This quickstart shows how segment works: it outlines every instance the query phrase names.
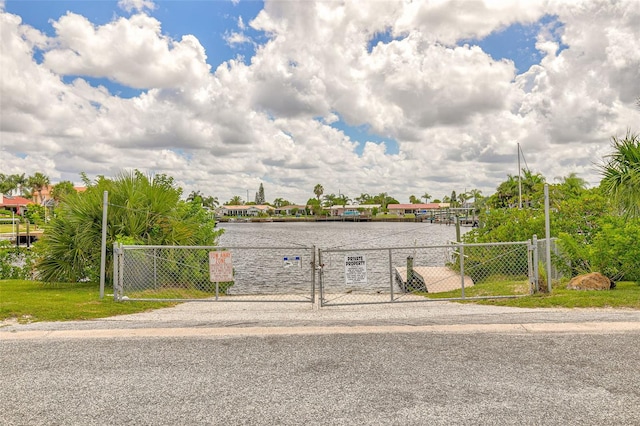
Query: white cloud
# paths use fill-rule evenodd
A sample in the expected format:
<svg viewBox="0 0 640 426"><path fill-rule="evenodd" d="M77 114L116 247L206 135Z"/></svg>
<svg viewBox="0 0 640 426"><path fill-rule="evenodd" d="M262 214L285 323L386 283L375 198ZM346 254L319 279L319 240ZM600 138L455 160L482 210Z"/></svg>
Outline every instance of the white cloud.
<svg viewBox="0 0 640 426"><path fill-rule="evenodd" d="M208 77L210 68L206 62L205 50L193 35L184 35L179 42L162 35L160 21L141 13L128 18L119 18L103 26L95 26L85 17L72 13L68 13L53 23L56 34L57 46L44 53L44 64L57 74L66 75L80 75L107 78L127 86L138 88L182 88L199 85Z"/></svg>
<svg viewBox="0 0 640 426"><path fill-rule="evenodd" d="M489 195L508 174L516 174L516 143L522 144L528 166L551 179L575 172L595 185L599 179L592 164L608 151L610 136L623 134L628 127L640 132L640 113L633 103L640 94L640 3L630 0L613 3L587 0L578 3L437 1L433 2L266 2L264 10L247 25L254 31L264 31L268 37L247 64L235 59L209 67L205 50L195 35L184 35L178 42L163 33L161 21L141 13L100 25L71 12L52 22L54 37L22 24L20 18L5 12L0 13L0 112L2 172L43 172L55 179L78 180L78 172L113 175L122 167L172 174L189 191L197 188L227 201L232 195L252 196L263 181L269 201L279 196L300 203L313 196L312 187L320 182L328 193L388 193L402 201L426 191L437 197L478 187ZM518 75L512 61L497 61L476 46L459 43L517 23L532 23L546 14L555 15L562 24L561 43L544 30L537 37L537 48L543 51L543 61ZM354 126L365 125L380 136L396 139L400 151L396 155L386 151L384 144L365 142L361 146L335 127L341 119ZM146 92L126 100L88 83L89 77L105 78ZM227 43L248 42L244 21L238 20L239 33L229 33ZM151 6L143 2L120 3L137 11ZM376 34L388 34L393 40L371 44Z"/></svg>
<svg viewBox="0 0 640 426"><path fill-rule="evenodd" d="M128 12L135 10L140 12L146 9L149 10L155 10L156 6L153 0L118 0L118 7Z"/></svg>

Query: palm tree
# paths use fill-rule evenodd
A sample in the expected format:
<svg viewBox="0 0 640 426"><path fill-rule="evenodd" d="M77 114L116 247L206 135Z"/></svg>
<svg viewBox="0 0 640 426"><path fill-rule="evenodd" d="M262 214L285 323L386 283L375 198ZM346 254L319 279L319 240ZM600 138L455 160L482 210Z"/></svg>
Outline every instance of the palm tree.
<svg viewBox="0 0 640 426"><path fill-rule="evenodd" d="M474 205L475 205L477 200L482 197L482 191L477 189L473 189L469 191L469 195L473 200Z"/></svg>
<svg viewBox="0 0 640 426"><path fill-rule="evenodd" d="M102 234L103 192L108 189L111 206L108 211L107 247L111 247L115 241L129 241L133 244L164 245L214 245L219 233L214 231L215 223L203 209L179 209L181 191L164 175L148 176L133 172L123 172L113 179L101 179L81 193L73 192L63 198L40 243L42 252L37 262L38 277L44 281L71 282L87 279L96 280L99 275L101 259L100 253ZM107 265L107 276L111 276L113 268ZM112 256L108 255L107 262L111 264Z"/></svg>
<svg viewBox="0 0 640 426"><path fill-rule="evenodd" d="M323 204L327 207L329 207L337 204L337 196L334 194L328 194L324 196L325 203Z"/></svg>
<svg viewBox="0 0 640 426"><path fill-rule="evenodd" d="M345 194L340 194L335 200L338 205L342 205L344 207L352 200Z"/></svg>
<svg viewBox="0 0 640 426"><path fill-rule="evenodd" d="M50 178L40 172L36 172L33 176L30 176L27 180L27 184L32 190L32 192L37 192L39 197L39 203L41 204L44 202L42 194L44 188L48 187L50 183Z"/></svg>
<svg viewBox="0 0 640 426"><path fill-rule="evenodd" d="M570 196L577 196L585 190L587 186L587 182L583 179L577 176L577 175L574 171L567 176L563 177L561 181L561 185L564 192Z"/></svg>
<svg viewBox="0 0 640 426"><path fill-rule="evenodd" d="M13 179L13 175L5 175L1 173L0 174L0 194L9 194L11 193L16 189L16 185Z"/></svg>
<svg viewBox="0 0 640 426"><path fill-rule="evenodd" d="M429 203L428 202L432 197L431 195L426 192L420 197L425 199L425 203Z"/></svg>
<svg viewBox="0 0 640 426"><path fill-rule="evenodd" d="M360 196L355 198L355 201L359 203L357 204L365 204L371 201L372 197L367 193L361 193L361 195Z"/></svg>
<svg viewBox="0 0 640 426"><path fill-rule="evenodd" d="M243 201L241 197L237 195L234 195L227 203L227 205L242 205L243 203Z"/></svg>
<svg viewBox="0 0 640 426"><path fill-rule="evenodd" d="M458 193L458 198L459 204L463 207L465 207L466 201L470 199L471 198L468 193L460 193L459 195Z"/></svg>
<svg viewBox="0 0 640 426"><path fill-rule="evenodd" d="M419 204L421 200L414 195L410 195L409 200L410 203L413 204Z"/></svg>
<svg viewBox="0 0 640 426"><path fill-rule="evenodd" d="M605 157L605 163L599 167L603 178L600 184L604 194L610 197L624 215L631 217L636 217L640 216L640 135L631 133L628 129L625 139L620 139L615 136L611 138L611 142L614 149L613 153Z"/></svg>
<svg viewBox="0 0 640 426"><path fill-rule="evenodd" d="M191 191L187 198L187 201L191 202L196 200L196 198L200 198L201 202L204 198L204 194L198 190L199 191Z"/></svg>
<svg viewBox="0 0 640 426"><path fill-rule="evenodd" d="M320 203L320 199L324 192L324 189L322 185L320 184L316 184L313 190L314 193L318 201L318 203Z"/></svg>
<svg viewBox="0 0 640 426"><path fill-rule="evenodd" d="M211 196L207 196L203 198L202 202L204 207L209 207L207 208L213 209L217 206L219 205L219 201L217 197Z"/></svg>

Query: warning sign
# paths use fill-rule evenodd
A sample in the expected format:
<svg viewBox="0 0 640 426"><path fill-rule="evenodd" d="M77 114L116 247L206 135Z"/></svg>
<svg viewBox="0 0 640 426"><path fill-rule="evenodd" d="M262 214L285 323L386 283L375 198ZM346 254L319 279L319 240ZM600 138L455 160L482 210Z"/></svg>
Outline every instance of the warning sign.
<svg viewBox="0 0 640 426"><path fill-rule="evenodd" d="M346 285L357 285L366 284L367 282L366 259L364 255L345 255L345 281Z"/></svg>
<svg viewBox="0 0 640 426"><path fill-rule="evenodd" d="M227 251L215 251L209 253L209 260L210 282L226 282L233 281L233 274L232 253Z"/></svg>

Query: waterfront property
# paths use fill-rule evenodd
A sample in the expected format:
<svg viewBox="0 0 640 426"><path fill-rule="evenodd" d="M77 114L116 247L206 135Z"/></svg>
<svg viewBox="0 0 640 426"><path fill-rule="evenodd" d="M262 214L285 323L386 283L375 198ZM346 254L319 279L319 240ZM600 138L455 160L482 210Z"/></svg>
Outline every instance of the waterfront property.
<svg viewBox="0 0 640 426"><path fill-rule="evenodd" d="M0 192L0 209L3 209L14 212L17 215L22 216L27 209L29 204L34 204L31 200L18 196L12 196L4 195Z"/></svg>

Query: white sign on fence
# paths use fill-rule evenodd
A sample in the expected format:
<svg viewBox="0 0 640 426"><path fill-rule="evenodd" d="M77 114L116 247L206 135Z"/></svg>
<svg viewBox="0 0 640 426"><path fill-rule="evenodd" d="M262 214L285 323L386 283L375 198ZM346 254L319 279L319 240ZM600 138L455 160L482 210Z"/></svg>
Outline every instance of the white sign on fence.
<svg viewBox="0 0 640 426"><path fill-rule="evenodd" d="M301 257L299 256L285 256L287 257L283 257L283 264L284 268L296 267L301 268Z"/></svg>
<svg viewBox="0 0 640 426"><path fill-rule="evenodd" d="M365 255L345 255L345 281L346 285L362 285L367 283L366 260Z"/></svg>
<svg viewBox="0 0 640 426"><path fill-rule="evenodd" d="M214 251L209 253L209 262L210 282L226 282L233 281L233 274L232 253L228 251Z"/></svg>

